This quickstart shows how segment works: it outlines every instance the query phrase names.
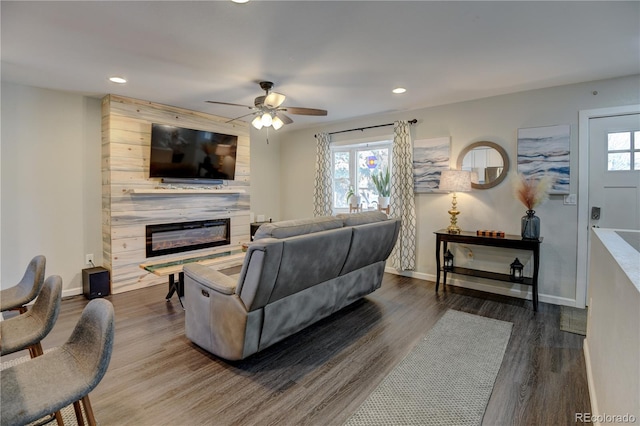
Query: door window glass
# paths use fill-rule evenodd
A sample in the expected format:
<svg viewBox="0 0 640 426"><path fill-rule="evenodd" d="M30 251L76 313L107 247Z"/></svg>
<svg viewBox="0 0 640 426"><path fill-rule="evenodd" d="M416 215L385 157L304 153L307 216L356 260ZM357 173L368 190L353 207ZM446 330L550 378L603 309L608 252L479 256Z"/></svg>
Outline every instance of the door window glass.
<svg viewBox="0 0 640 426"><path fill-rule="evenodd" d="M607 134L607 171L623 171L640 170L640 131L627 131L623 132L615 132Z"/></svg>

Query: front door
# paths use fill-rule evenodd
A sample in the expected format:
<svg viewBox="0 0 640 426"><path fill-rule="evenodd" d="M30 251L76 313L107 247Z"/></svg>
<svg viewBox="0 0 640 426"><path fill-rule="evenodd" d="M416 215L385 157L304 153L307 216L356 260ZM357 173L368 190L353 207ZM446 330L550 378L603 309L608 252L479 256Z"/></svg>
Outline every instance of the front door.
<svg viewBox="0 0 640 426"><path fill-rule="evenodd" d="M640 114L631 114L610 117L592 118L589 123L590 139L589 172L589 218L591 226L596 226L604 228L629 229L640 230Z"/></svg>
<svg viewBox="0 0 640 426"><path fill-rule="evenodd" d="M630 114L593 118L589 119L589 182L588 201L589 209L588 216L589 224L594 227L621 229L640 229L640 114ZM590 232L587 237L588 253L590 250ZM589 288L585 288L585 296Z"/></svg>

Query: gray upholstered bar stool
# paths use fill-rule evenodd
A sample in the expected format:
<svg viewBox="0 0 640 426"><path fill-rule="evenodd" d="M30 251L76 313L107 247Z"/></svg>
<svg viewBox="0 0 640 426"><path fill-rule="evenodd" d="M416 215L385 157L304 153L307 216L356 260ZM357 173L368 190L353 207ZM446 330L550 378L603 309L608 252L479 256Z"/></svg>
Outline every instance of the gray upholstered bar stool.
<svg viewBox="0 0 640 426"><path fill-rule="evenodd" d="M33 258L28 265L21 281L15 286L0 291L0 312L11 310L19 310L21 314L27 311L26 305L37 297L43 284L45 277L45 272L46 260L44 256L38 255Z"/></svg>
<svg viewBox="0 0 640 426"><path fill-rule="evenodd" d="M87 304L70 337L65 344L38 357L5 369L0 376L0 386L2 390L0 425L4 426L28 424L74 403L78 424L84 424L77 402L81 400L90 426L96 424L88 395L98 384L106 372L112 353L114 334L114 310L112 304L104 299L94 299Z"/></svg>
<svg viewBox="0 0 640 426"><path fill-rule="evenodd" d="M62 293L62 280L60 276L54 275L46 279L32 308L24 314L0 322L0 357L21 350L28 349L32 358L43 354L41 341L51 330L55 324L59 313Z"/></svg>

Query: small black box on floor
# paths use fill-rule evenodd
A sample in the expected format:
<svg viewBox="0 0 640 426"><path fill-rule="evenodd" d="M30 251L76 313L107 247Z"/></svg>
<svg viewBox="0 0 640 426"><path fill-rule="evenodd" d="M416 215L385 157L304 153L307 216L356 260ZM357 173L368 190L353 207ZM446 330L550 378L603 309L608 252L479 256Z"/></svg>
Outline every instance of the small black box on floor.
<svg viewBox="0 0 640 426"><path fill-rule="evenodd" d="M93 267L82 270L83 286L83 294L87 299L91 299L108 296L110 293L110 280L109 271L102 267Z"/></svg>

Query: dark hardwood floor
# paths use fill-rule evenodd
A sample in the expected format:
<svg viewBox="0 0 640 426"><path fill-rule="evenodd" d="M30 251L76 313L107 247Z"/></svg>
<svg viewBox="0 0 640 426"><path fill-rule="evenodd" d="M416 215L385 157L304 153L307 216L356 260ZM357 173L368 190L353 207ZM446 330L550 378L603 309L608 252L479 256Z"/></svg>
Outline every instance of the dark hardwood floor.
<svg viewBox="0 0 640 426"><path fill-rule="evenodd" d="M385 376L431 328L448 308L511 322L515 325L484 419L484 425L575 425L574 413L591 412L582 346L584 337L559 330L559 306L540 303L538 313L533 312L531 302L448 286L436 295L435 283L386 274L382 288L367 297L272 347L241 362L226 362L197 347L184 336L184 313L176 297L169 302L164 299L167 289L165 285L109 296L116 310L116 338L110 366L103 380L90 396L98 424L103 425L340 425L351 415ZM80 296L63 300L60 316L52 332L43 342L44 349L62 344L70 334L87 300ZM28 355L24 351L14 356Z"/></svg>

